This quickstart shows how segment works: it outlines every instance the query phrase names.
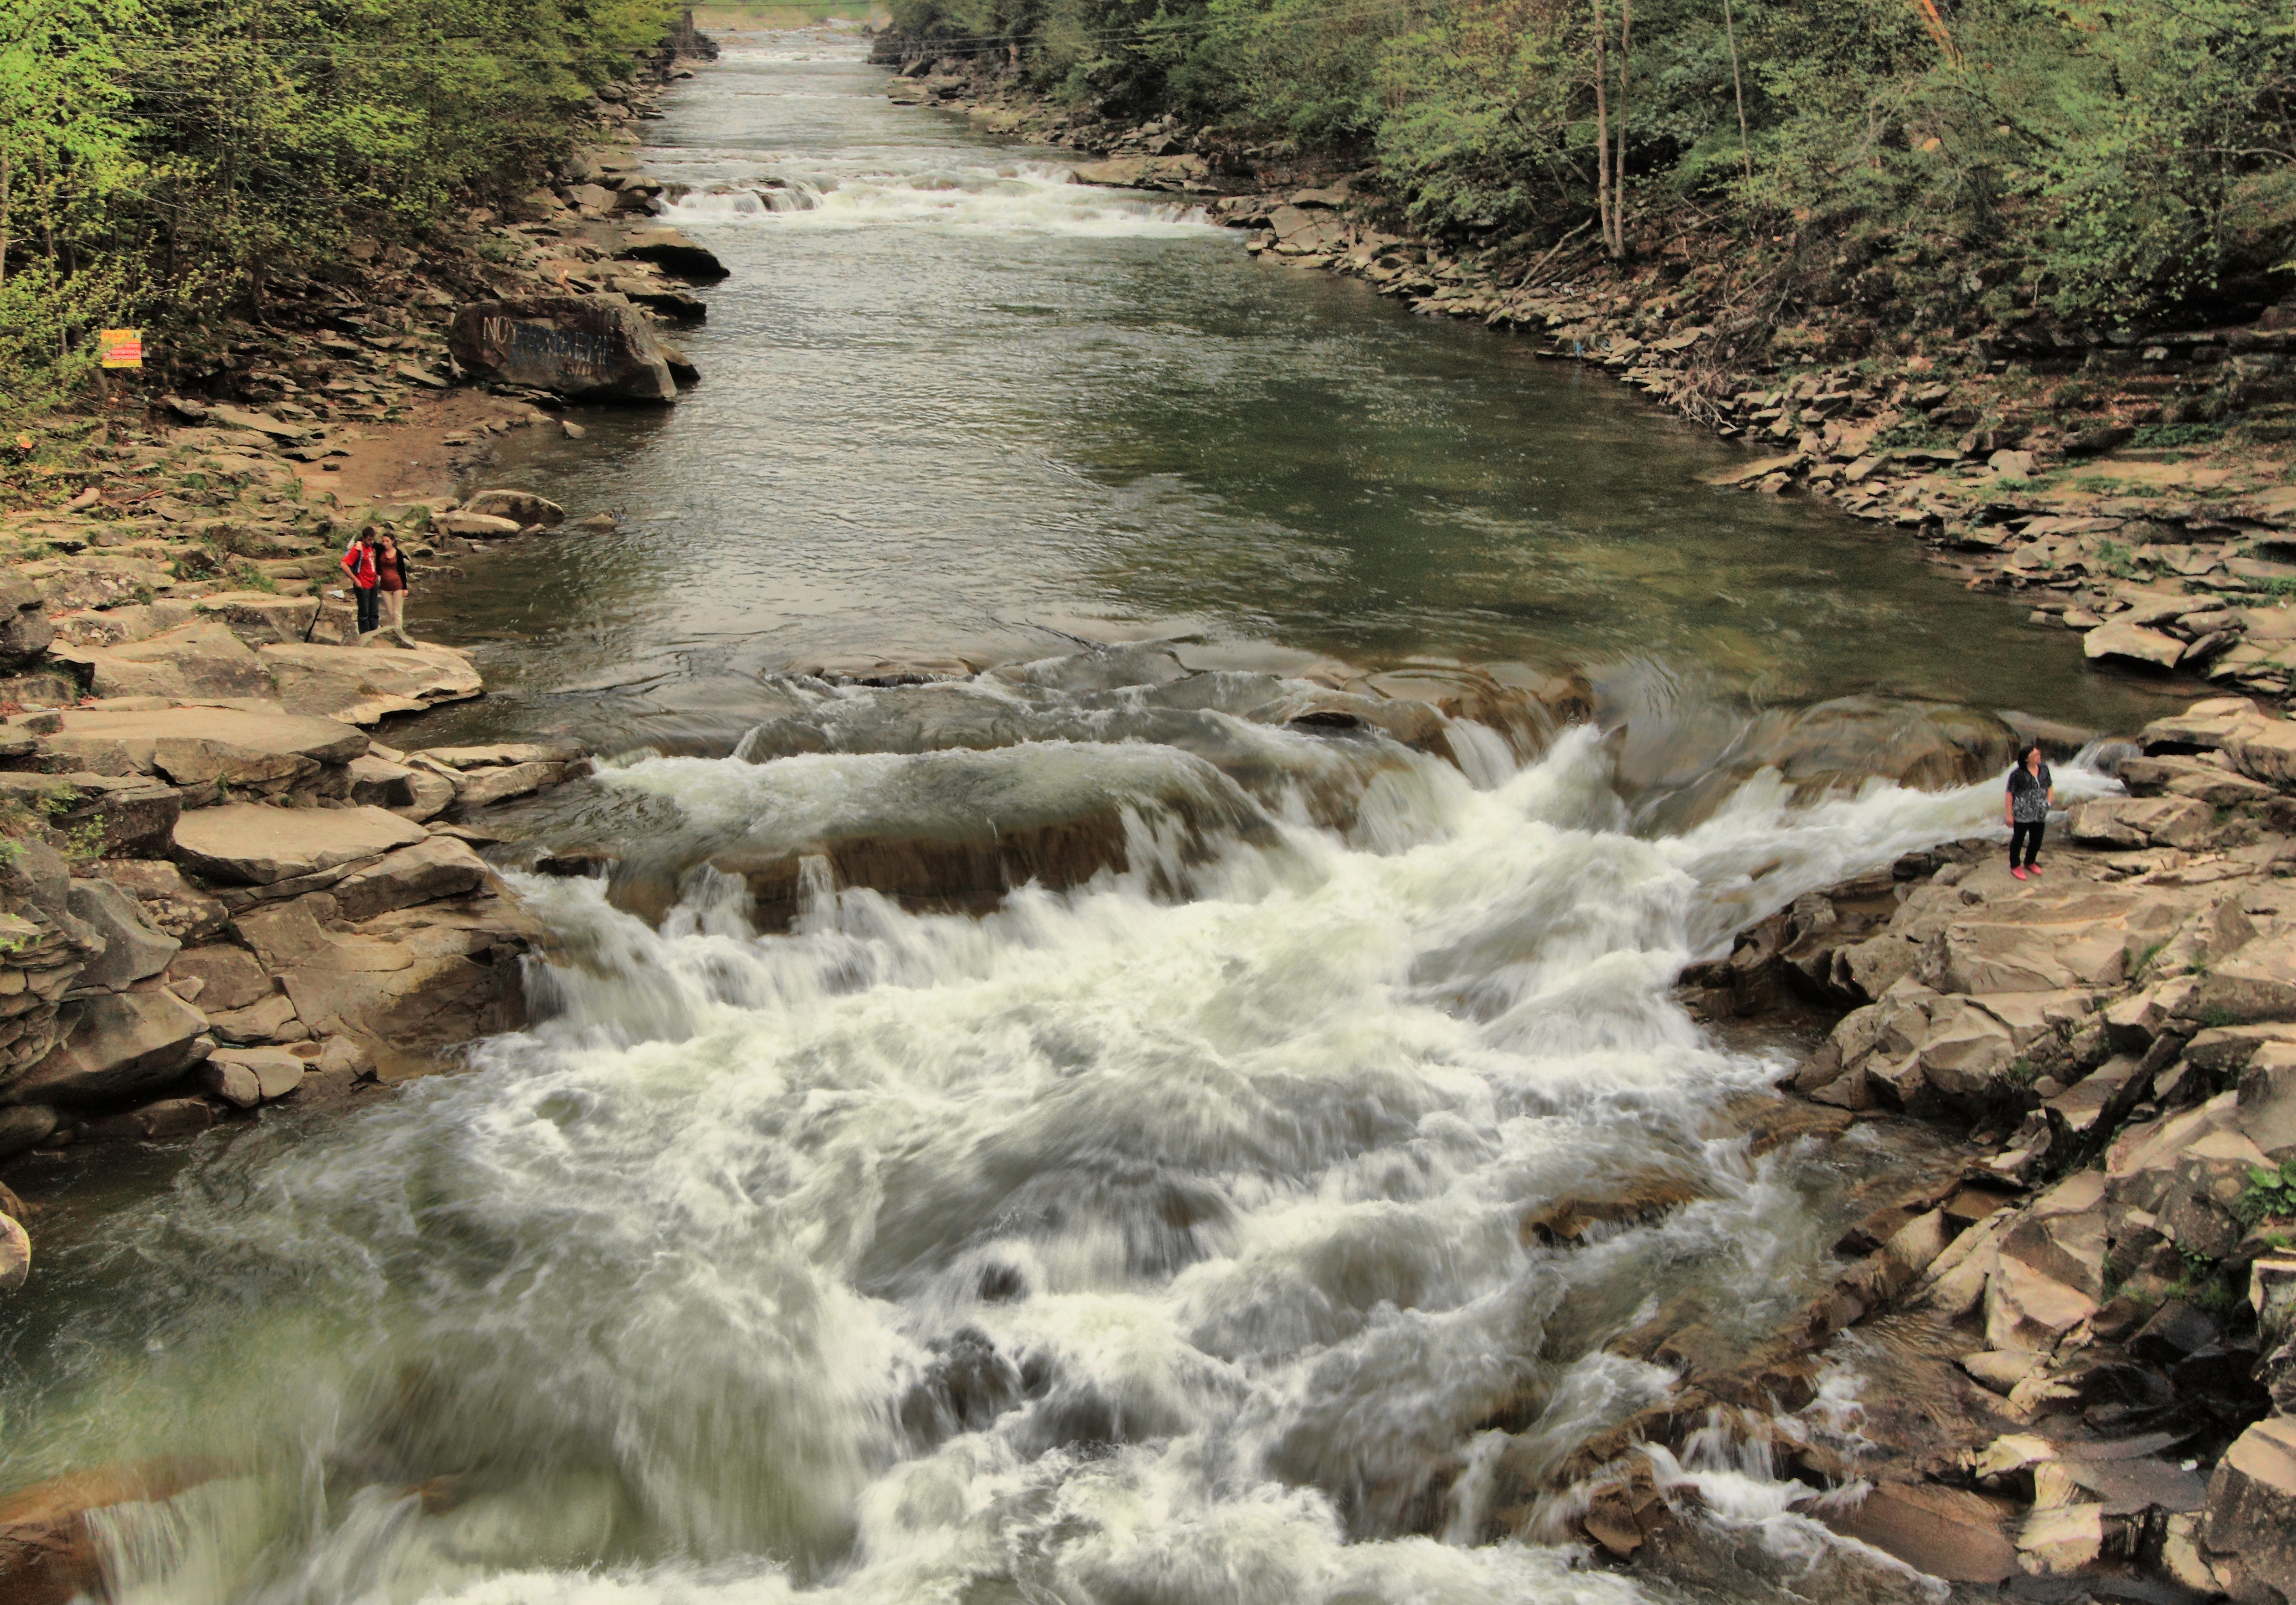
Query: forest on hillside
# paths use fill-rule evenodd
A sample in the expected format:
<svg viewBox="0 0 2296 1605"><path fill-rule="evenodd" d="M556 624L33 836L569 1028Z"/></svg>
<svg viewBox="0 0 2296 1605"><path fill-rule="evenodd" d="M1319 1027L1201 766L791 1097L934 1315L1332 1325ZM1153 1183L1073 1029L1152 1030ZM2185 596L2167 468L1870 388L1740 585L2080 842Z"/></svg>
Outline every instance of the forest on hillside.
<svg viewBox="0 0 2296 1605"><path fill-rule="evenodd" d="M1789 233L1878 250L1910 232L1946 246L1997 322L2043 310L2058 319L2103 323L2161 315L2210 315L2276 299L2296 282L2296 8L2247 0L892 0L896 27L950 53L1003 53L1047 96L1097 103L1114 117L1162 112L1375 168L1413 225L1439 234L1595 227L1613 255L1628 255L1652 230L1715 224L1768 238Z"/></svg>
<svg viewBox="0 0 2296 1605"><path fill-rule="evenodd" d="M540 168L575 141L574 114L593 91L661 39L685 6L657 0L11 0L0 8L0 417L37 409L86 377L94 328L144 321L178 328L225 310L261 318L268 283L340 262L353 238L413 239L458 204L532 184Z"/></svg>

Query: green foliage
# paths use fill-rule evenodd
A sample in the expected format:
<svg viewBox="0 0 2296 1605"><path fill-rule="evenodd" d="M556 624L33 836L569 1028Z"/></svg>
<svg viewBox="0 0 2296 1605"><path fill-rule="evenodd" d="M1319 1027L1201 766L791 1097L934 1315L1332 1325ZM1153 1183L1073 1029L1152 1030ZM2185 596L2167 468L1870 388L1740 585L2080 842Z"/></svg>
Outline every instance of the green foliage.
<svg viewBox="0 0 2296 1605"><path fill-rule="evenodd" d="M2136 429L2131 441L2131 446L2149 449L2170 449L2211 444L2222 438L2228 426L2221 422L2147 425Z"/></svg>
<svg viewBox="0 0 2296 1605"><path fill-rule="evenodd" d="M2244 1302L2244 1279L2238 1269L2191 1249L2178 1249L2185 1268L2169 1291L2169 1296L2218 1314L2228 1313Z"/></svg>
<svg viewBox="0 0 2296 1605"><path fill-rule="evenodd" d="M2249 1183L2236 1203L2236 1212L2244 1224L2252 1225L2266 1218L2296 1218L2296 1159L2284 1162L2276 1170L2261 1167L2250 1167Z"/></svg>
<svg viewBox="0 0 2296 1605"><path fill-rule="evenodd" d="M62 832L63 838L58 849L70 864L77 868L94 863L102 857L106 844L102 816L96 815L78 825Z"/></svg>
<svg viewBox="0 0 2296 1605"><path fill-rule="evenodd" d="M2098 562L2107 574L2114 577L2127 579L2134 574L2134 553L2126 545L2108 540L2100 543L2097 553ZM2149 951L2145 956L2148 961L2152 954Z"/></svg>
<svg viewBox="0 0 2296 1605"><path fill-rule="evenodd" d="M1716 0L1603 0L1606 119L1624 146L1629 201L1718 206L1746 234L1790 244L1815 228L1847 242L1841 273L1866 270L1993 322L2048 310L2070 319L2112 320L2206 299L2227 272L2296 272L2284 246L2296 228L2296 62L2290 12L2240 0L1965 0L1943 6L1943 37L1912 0L1742 0L1728 30ZM1414 221L1434 230L1529 226L1560 233L1592 209L1595 189L1596 5L1585 0L893 0L895 25L952 52L1017 51L1041 89L1097 101L1119 118L1168 109L1250 135L1285 135L1352 158L1368 152Z"/></svg>
<svg viewBox="0 0 2296 1605"><path fill-rule="evenodd" d="M92 330L117 323L190 339L212 309L237 306L260 315L268 284L284 274L323 272L344 259L353 238L409 241L463 201L521 193L573 137L572 114L589 93L658 41L680 8L668 0L15 0L0 8L0 418L36 411L86 378Z"/></svg>

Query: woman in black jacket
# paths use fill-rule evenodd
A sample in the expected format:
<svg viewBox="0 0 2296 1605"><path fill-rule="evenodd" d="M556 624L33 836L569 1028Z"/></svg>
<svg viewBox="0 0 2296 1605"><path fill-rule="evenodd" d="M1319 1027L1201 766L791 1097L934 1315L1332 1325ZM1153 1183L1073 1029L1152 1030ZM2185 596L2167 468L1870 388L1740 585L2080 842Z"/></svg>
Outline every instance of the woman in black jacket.
<svg viewBox="0 0 2296 1605"><path fill-rule="evenodd" d="M2049 808L2054 803L2054 778L2038 742L2031 742L2020 752L2017 763L2009 773L2005 797L2005 814L2011 827L2010 861L2012 875L2021 880L2041 873L2037 862Z"/></svg>

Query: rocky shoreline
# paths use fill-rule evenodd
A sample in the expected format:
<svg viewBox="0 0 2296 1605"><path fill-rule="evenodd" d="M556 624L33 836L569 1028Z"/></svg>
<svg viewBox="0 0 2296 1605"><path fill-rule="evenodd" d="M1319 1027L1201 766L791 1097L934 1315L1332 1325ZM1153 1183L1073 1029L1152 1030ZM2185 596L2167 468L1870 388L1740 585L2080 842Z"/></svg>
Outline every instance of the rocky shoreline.
<svg viewBox="0 0 2296 1605"><path fill-rule="evenodd" d="M2286 1605L2296 1574L2296 726L2243 699L2218 699L2148 725L2120 774L2129 794L2075 806L2040 881L2014 882L1996 841L1956 843L1800 900L1739 935L1731 956L1686 971L1681 987L1694 1012L1721 1021L1812 1008L1841 1018L1788 1086L1804 1104L1856 1119L1915 1118L1967 1135L1970 1162L1935 1187L1884 1202L1837 1248L1851 1262L1832 1294L1811 1306L1800 1341L1717 1377L1686 1376L1687 1391L1618 1441L1684 1447L1702 1396L1827 1491L1863 1478L1874 1490L1851 1507L1811 1495L1822 1519L1931 1575L1964 1585L2066 1578L2104 1598L2152 1580L2250 1605ZM1833 1336L1862 1324L1895 1329L1888 1343L1845 1352L1875 1388L1852 1454L1799 1438L1778 1377L1846 1354ZM1593 1493L1578 1530L1623 1559L1672 1519L1643 1454L1575 1468ZM1663 1320L1628 1340L1636 1353L1662 1354L1671 1337Z"/></svg>
<svg viewBox="0 0 2296 1605"><path fill-rule="evenodd" d="M118 382L93 411L51 418L0 466L0 548L12 569L0 602L0 1159L37 1201L61 1165L112 1142L191 1134L277 1101L347 1104L447 1062L455 1046L524 1021L521 959L541 935L480 854L481 811L586 773L587 757L561 741L402 750L369 733L385 721L483 694L482 677L463 652L403 636L359 636L337 556L360 528L394 529L427 580L503 537L545 538L568 523L563 509L521 490L453 494L504 434L539 423L579 436L567 403L671 403L693 370L665 336L707 314L685 286L724 276L708 253L652 217L655 196L627 154L661 87L714 47L690 29L589 108L598 145L502 218L483 209L421 251L354 241L347 269L317 277L275 276L264 322L235 324L217 345L154 348L141 401ZM38 1206L0 1191L0 1292L26 1282Z"/></svg>

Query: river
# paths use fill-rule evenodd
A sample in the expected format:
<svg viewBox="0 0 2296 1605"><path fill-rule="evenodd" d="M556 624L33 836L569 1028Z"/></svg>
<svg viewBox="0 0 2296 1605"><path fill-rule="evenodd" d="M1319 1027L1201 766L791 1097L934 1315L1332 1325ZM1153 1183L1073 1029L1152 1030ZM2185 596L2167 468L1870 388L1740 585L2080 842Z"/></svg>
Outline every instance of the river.
<svg viewBox="0 0 2296 1605"><path fill-rule="evenodd" d="M1751 774L1663 830L1639 815L1615 745L1587 724L1510 741L1463 720L1429 744L1286 718L1313 666L1504 661L1726 712L1852 694L1920 698L2124 728L2151 700L1866 526L1696 483L1722 452L1589 373L1539 364L1514 341L1411 320L1356 285L1259 264L1181 205L1070 186L1050 154L1002 150L942 114L891 107L849 34L749 37L676 95L648 160L699 189L783 178L813 204L780 213L704 192L678 213L734 269L689 347L708 377L673 413L607 415L501 471L624 526L473 559L467 577L418 594L431 632L474 645L502 692L421 736L574 731L615 754L598 776L505 818L526 843L675 853L663 906L644 920L602 880L515 876L553 938L529 978L538 1022L347 1123L272 1111L65 1197L44 1223L38 1294L0 1308L8 1482L142 1454L201 1454L222 1476L100 1519L123 1601L925 1601L1123 1605L1642 1601L1669 1588L1584 1567L1497 1492L1665 1393L1672 1373L1605 1347L1661 1308L1693 1309L1710 1349L1751 1343L1826 1284L1861 1188L1936 1160L1919 1135L1877 1126L1754 1155L1735 1113L1790 1067L1792 1044L1718 1041L1670 998L1673 976L1755 913L1997 817L1990 782L1920 791L1877 782L1815 800ZM761 921L725 852L782 850L858 820L931 835L938 817L1113 816L1122 862L1064 890L1023 886L987 912L931 912L807 871L789 921ZM1784 1485L1729 1454L1692 1468L1714 1519L1792 1556L1825 1544ZM824 658L957 656L1009 666L955 685L836 690L786 673ZM1549 1244L1524 1224L1546 1201L1663 1195L1677 1206ZM1860 1377L1842 1364L1800 1429L1852 1433Z"/></svg>

